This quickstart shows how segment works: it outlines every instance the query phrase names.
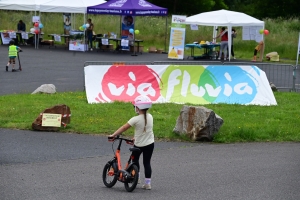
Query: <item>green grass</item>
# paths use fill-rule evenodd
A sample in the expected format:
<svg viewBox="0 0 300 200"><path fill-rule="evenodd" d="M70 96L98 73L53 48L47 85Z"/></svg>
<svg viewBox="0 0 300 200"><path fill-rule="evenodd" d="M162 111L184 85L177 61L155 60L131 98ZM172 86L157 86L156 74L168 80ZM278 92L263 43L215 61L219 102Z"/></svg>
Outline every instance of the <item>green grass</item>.
<svg viewBox="0 0 300 200"><path fill-rule="evenodd" d="M130 119L135 114L131 104L122 102L94 104L87 104L85 92L65 92L67 93L45 94L17 94L0 96L0 128L31 130L31 124L35 119L44 109L59 104L65 104L69 106L72 112L71 123L65 128L60 129L61 132L68 132L86 134L95 134L106 135L110 134ZM252 106L221 104L209 104L204 106L212 110L223 118L224 122L218 134L214 137L214 142L219 143L249 142L282 141L300 141L300 130L299 126L300 116L300 93L276 92L275 96L278 106ZM154 104L150 111L154 118L154 132L157 139L178 140L188 140L188 138L178 136L172 132L183 105L170 103L165 104ZM124 133L130 137L133 133L133 128Z"/></svg>
<svg viewBox="0 0 300 200"><path fill-rule="evenodd" d="M70 106L72 113L71 124L59 131L89 134L110 134L127 121L134 113L130 104L121 102L98 104L87 104L85 93L81 92L70 92L51 95L41 94L35 95L25 94L0 96L0 127L5 128L30 130L32 121L45 109L60 103ZM299 127L300 107L299 109L300 97L299 93L283 93L279 92L274 94L277 100L278 106L254 106L211 104L204 106L213 110L224 119L224 123L219 132L214 139L214 142L226 143L237 142L280 141L300 141ZM265 38L265 54L276 50L280 56L281 62L295 64L297 52L300 27L298 18L293 18L286 20L280 18L276 19L264 19L266 28L271 32ZM166 26L166 17L137 17L135 29L139 30L138 40L142 38L145 52L151 45L163 49L165 44L165 30L167 27L167 48L168 50L171 16ZM174 127L182 106L178 104L155 104L151 110L155 120L154 131L156 138L188 140L171 133ZM18 22L21 18L27 25L27 30L31 29L30 22L34 12L8 11L0 10L0 30L15 30ZM93 21L96 33L119 32L120 16L98 15L88 15ZM41 20L44 26L45 39L52 33L63 34L63 15L59 13L41 13ZM235 27L238 33L237 38L233 40L236 57L243 59L252 59L255 41L242 41L242 27ZM200 26L198 31L192 31L188 25L186 31L186 43L203 40L212 41L212 27ZM75 28L85 23L83 14L76 14L76 21ZM125 133L132 136L132 130ZM188 49L185 54L190 54Z"/></svg>
<svg viewBox="0 0 300 200"><path fill-rule="evenodd" d="M297 53L300 25L298 18L294 18L286 19L279 18L275 19L263 19L265 22L265 29L269 30L270 34L265 37L265 51L264 55L270 52L276 51L280 56L281 62L292 64L295 64ZM168 17L167 22L165 17L157 17L147 16L143 17L136 17L135 28L141 32L136 38L143 40L144 52L151 46L154 46L161 49L164 49L165 43L165 32L166 34L167 51L168 50L171 18L171 16ZM0 30L15 30L18 22L21 18L27 24L27 30L31 29L31 19L35 12L9 11L0 10ZM120 16L100 15L88 15L87 18L91 18L95 27L94 29L96 33L101 33L116 32L119 36L120 30ZM45 38L51 38L46 35L53 33L63 34L63 17L62 13L41 13L41 20L44 26L43 31L45 34ZM240 59L252 59L254 49L257 44L255 41L242 41L242 27L235 27L238 34L234 41L234 46L236 57ZM186 26L186 38L185 43L191 43L195 41L211 41L213 28L208 26L199 26L199 31L191 31L189 25ZM75 14L75 28L78 28L85 23L84 16L83 14ZM190 54L190 49L185 52L186 55Z"/></svg>

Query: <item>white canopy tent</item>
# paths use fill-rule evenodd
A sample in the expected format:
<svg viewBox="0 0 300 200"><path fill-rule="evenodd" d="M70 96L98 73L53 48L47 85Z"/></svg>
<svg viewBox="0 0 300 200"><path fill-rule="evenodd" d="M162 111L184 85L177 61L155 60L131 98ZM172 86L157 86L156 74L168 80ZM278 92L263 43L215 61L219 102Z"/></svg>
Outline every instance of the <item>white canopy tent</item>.
<svg viewBox="0 0 300 200"><path fill-rule="evenodd" d="M87 12L87 8L88 6L92 6L104 3L106 3L106 1L102 0L37 0L35 1L40 1L40 4L39 9L40 13L45 12L71 13L73 14L80 13L84 14L84 23L86 20L85 16ZM74 28L75 21L72 22L73 27L71 28ZM72 17L72 21L73 20L76 18Z"/></svg>
<svg viewBox="0 0 300 200"><path fill-rule="evenodd" d="M228 28L228 33L232 33L232 27L245 26L260 26L264 28L264 21L261 21L255 18L243 13L225 10L222 10L224 9L216 11L206 12L191 16L186 18L186 24L193 24L205 26L214 26L213 38L214 37L216 36L216 27L220 26L224 26ZM229 59L230 61L230 56L232 39L231 37L228 37L228 50Z"/></svg>
<svg viewBox="0 0 300 200"><path fill-rule="evenodd" d="M88 6L92 6L97 5L102 3L106 3L106 1L102 0L0 0L0 9L5 10L10 10L31 11L49 12L74 13L86 13L87 9Z"/></svg>
<svg viewBox="0 0 300 200"><path fill-rule="evenodd" d="M29 11L48 12L69 13L80 13L84 14L84 20L83 24L86 20L85 15L87 12L87 7L90 6L98 5L107 2L103 0L0 0L0 9L5 10L10 10Z"/></svg>
<svg viewBox="0 0 300 200"><path fill-rule="evenodd" d="M3 10L14 10L31 11L39 11L39 4L37 2L38 0L4 0L0 0L0 9Z"/></svg>
<svg viewBox="0 0 300 200"><path fill-rule="evenodd" d="M106 3L106 1L102 0L37 0L43 3L40 4L40 12L50 12L69 13L86 13L87 11L87 7L90 6L98 5L104 3Z"/></svg>

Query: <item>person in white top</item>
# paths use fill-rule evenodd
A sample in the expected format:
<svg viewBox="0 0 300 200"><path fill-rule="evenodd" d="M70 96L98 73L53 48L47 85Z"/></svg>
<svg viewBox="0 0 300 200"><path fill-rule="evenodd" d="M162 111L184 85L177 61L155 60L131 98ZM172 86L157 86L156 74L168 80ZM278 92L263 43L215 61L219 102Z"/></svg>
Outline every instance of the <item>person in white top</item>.
<svg viewBox="0 0 300 200"><path fill-rule="evenodd" d="M130 120L111 135L108 137L114 137L122 133L131 127L134 127L134 146L140 149L140 153L135 151L132 153L134 157L133 163L134 161L140 170L139 159L142 152L143 154L143 161L145 177L145 183L142 188L150 190L151 188L151 174L152 176L151 159L154 148L154 143L153 122L153 118L151 114L146 112L152 105L151 99L146 96L141 95L141 96L136 97L133 103L135 111L138 115L131 118Z"/></svg>

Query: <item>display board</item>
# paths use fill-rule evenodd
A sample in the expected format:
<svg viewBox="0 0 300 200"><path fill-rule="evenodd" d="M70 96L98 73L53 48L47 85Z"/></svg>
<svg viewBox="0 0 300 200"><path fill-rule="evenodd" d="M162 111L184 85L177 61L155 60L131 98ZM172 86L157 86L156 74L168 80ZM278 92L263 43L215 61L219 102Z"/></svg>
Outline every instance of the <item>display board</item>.
<svg viewBox="0 0 300 200"><path fill-rule="evenodd" d="M265 29L261 26L243 26L242 35L242 40L256 40L254 41L259 42L263 40L263 34L260 34L259 31L263 29Z"/></svg>
<svg viewBox="0 0 300 200"><path fill-rule="evenodd" d="M172 17L172 21L170 37L169 49L168 56L169 59L184 59L184 51L185 41L186 23L185 25L186 16L173 15Z"/></svg>

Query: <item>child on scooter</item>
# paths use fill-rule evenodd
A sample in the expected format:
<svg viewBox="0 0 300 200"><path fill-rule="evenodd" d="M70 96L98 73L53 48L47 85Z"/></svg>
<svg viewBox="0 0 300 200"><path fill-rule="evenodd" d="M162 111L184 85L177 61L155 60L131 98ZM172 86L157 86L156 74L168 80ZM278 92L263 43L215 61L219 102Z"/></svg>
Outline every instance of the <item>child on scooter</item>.
<svg viewBox="0 0 300 200"><path fill-rule="evenodd" d="M15 59L18 55L18 51L22 51L23 50L19 47L15 45L13 44L15 44L14 40L11 40L9 43L9 49L8 49L9 51L8 52L9 60L6 66L6 71L8 71L8 68L11 63L12 65L12 72L16 72L17 70L14 68L15 64Z"/></svg>

